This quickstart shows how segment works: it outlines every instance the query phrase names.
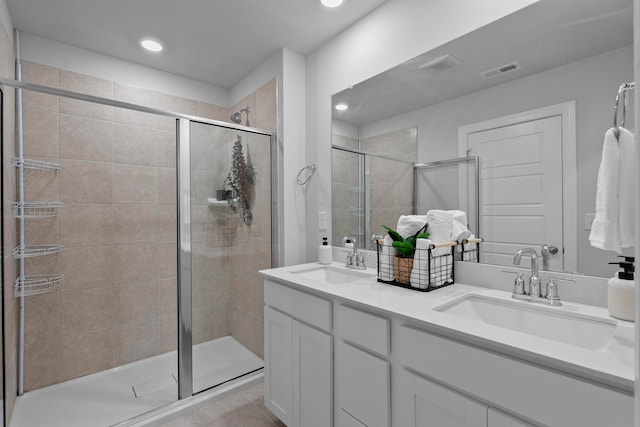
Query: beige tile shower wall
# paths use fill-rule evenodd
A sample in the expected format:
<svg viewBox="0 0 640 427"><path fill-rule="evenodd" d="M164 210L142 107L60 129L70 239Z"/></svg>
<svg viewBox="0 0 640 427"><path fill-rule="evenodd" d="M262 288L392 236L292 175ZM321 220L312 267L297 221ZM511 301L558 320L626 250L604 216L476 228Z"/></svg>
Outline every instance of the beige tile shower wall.
<svg viewBox="0 0 640 427"><path fill-rule="evenodd" d="M26 229L29 244L62 243L65 248L61 254L29 260L27 267L30 274L60 272L66 276L59 291L27 298L26 316L25 389L30 390L173 350L177 348L176 255L175 119L30 93L25 99L25 153L28 157L62 163L63 169L56 174L31 173L28 177L27 200L61 200L64 204L60 218L31 220ZM251 234L263 235L256 226L249 233L234 219L209 208L206 203L226 174L230 136L217 134L226 131L208 128L194 136L193 213L193 240L194 344L230 334L233 317L228 302L232 299L231 253L245 251ZM225 108L154 92L32 63L24 63L26 81L224 121L228 120L229 111ZM238 336L251 338L251 349L262 355L261 345L256 344L257 321L246 322L248 313L257 320L254 300L237 302L242 325L251 323L251 330L240 326ZM259 95L255 94L256 127L265 116L259 107ZM210 139L225 141L226 147L212 146ZM254 283L261 262L255 261L253 273Z"/></svg>
<svg viewBox="0 0 640 427"><path fill-rule="evenodd" d="M275 195L270 182L270 153L268 136L252 135L245 138L243 142L245 156L250 159L256 172L256 184L253 196L253 224L248 226L239 221L237 227L231 255L231 287L230 291L231 305L230 322L232 336L260 357L263 357L263 303L264 299L262 280L257 271L271 267L271 200ZM237 111L242 108L250 107L250 124L255 127L275 132L277 123L276 94L276 79L264 85L255 92L233 106L229 112ZM243 114L243 125L245 119Z"/></svg>
<svg viewBox="0 0 640 427"><path fill-rule="evenodd" d="M12 204L17 200L16 191L16 170L12 164L12 160L15 156L15 90L8 87L3 87L3 133L2 137L3 163L3 185L4 197L2 204L4 224L4 240L2 244L4 271L4 308L3 319L4 353L0 355L4 360L4 390L0 388L0 399L4 400L7 421L11 419L17 392L17 324L18 308L14 295L13 285L17 272L17 265L11 254L13 249L17 244L16 230L12 210ZM0 19L0 76L14 79L14 62L13 51L3 24Z"/></svg>
<svg viewBox="0 0 640 427"><path fill-rule="evenodd" d="M413 180L413 166L404 163L372 157L369 164L370 172L370 215L371 233L382 234L386 233L381 225L383 224L395 229L399 215L412 214ZM362 140L364 150L398 158L413 162L417 159L417 128L407 128Z"/></svg>

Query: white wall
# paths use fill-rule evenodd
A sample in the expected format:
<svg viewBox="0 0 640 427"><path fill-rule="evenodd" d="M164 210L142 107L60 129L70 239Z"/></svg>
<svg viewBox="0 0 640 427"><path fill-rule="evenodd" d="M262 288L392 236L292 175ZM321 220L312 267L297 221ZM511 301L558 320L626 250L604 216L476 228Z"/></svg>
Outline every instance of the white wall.
<svg viewBox="0 0 640 427"><path fill-rule="evenodd" d="M136 86L143 88L226 107L230 106L228 90L206 83L136 64L109 56L46 39L27 33L20 33L20 49L21 59L93 76Z"/></svg>
<svg viewBox="0 0 640 427"><path fill-rule="evenodd" d="M578 271L585 274L606 277L611 277L617 268L607 265L608 260L615 260L616 254L592 248L588 241L588 232L584 228L584 215L595 211L596 179L600 160L604 132L612 125L613 113L612 108L619 85L633 79L633 63L632 46L628 46L491 88L368 125L361 127L360 132L363 138L409 127L418 126L419 155L417 161L426 162L458 157L458 127L503 116L572 100L576 101L578 180L578 217L575 222L578 228ZM634 130L633 118L628 116L627 125Z"/></svg>
<svg viewBox="0 0 640 427"><path fill-rule="evenodd" d="M318 167L315 177L309 183L307 202L307 261L317 259L317 249L321 235L317 229L319 211L331 212L331 95L409 59L516 11L535 2L535 0L485 0L481 2L470 0L389 0L381 6L307 57L306 113L307 117L307 163L315 163Z"/></svg>

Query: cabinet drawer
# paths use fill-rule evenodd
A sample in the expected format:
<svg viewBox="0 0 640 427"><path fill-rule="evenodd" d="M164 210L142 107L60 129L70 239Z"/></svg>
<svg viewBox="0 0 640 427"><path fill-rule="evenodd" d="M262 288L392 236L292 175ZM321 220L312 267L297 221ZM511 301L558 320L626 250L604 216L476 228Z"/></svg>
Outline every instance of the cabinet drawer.
<svg viewBox="0 0 640 427"><path fill-rule="evenodd" d="M345 343L341 342L337 344L336 376L338 398L336 403L338 410L343 410L361 423L369 427L390 427L390 363Z"/></svg>
<svg viewBox="0 0 640 427"><path fill-rule="evenodd" d="M331 331L331 301L282 285L276 283L269 280L264 280L264 297L266 305L288 314L295 318L325 331Z"/></svg>
<svg viewBox="0 0 640 427"><path fill-rule="evenodd" d="M634 397L572 376L559 374L544 367L518 360L405 325L399 328L398 341L394 351L399 355L398 360L404 365L454 389L463 390L467 394L546 425L557 427L599 427L612 424L612 413L615 417L615 425L633 425L634 407Z"/></svg>
<svg viewBox="0 0 640 427"><path fill-rule="evenodd" d="M390 353L390 328L388 319L340 304L336 306L335 315L335 323L336 329L343 339L352 342L383 356L388 356Z"/></svg>

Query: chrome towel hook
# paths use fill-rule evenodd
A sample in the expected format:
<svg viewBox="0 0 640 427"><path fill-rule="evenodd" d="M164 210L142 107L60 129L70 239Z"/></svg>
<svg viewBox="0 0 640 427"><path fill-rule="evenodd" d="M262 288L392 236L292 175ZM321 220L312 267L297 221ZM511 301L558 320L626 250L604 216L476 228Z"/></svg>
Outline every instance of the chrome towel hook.
<svg viewBox="0 0 640 427"><path fill-rule="evenodd" d="M313 165L308 165L302 168L297 175L296 180L298 185L303 186L308 183L314 173L316 169L316 164L311 164Z"/></svg>
<svg viewBox="0 0 640 427"><path fill-rule="evenodd" d="M634 82L621 84L618 91L614 108L614 118L613 122L614 134L617 140L620 135L619 126L625 126L624 124L626 117L626 92L629 90L633 90L635 86ZM618 126L618 110L621 98L622 100L622 120Z"/></svg>

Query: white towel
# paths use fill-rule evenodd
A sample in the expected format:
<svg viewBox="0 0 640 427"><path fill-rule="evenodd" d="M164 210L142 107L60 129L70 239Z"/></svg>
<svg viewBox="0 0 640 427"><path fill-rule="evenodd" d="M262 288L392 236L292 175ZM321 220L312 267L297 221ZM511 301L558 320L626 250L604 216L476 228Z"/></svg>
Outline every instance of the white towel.
<svg viewBox="0 0 640 427"><path fill-rule="evenodd" d="M406 238L413 235L424 226L427 221L426 215L401 215L398 220L396 231L404 238Z"/></svg>
<svg viewBox="0 0 640 427"><path fill-rule="evenodd" d="M635 146L633 133L624 128L620 127L619 144L620 155L619 172L619 188L618 192L619 202L619 223L621 243L620 244L622 248L635 247L635 238L636 234L635 225L635 173L636 169L635 156Z"/></svg>
<svg viewBox="0 0 640 427"><path fill-rule="evenodd" d="M396 256L397 252L396 248L393 248L392 245L393 241L391 237L387 235L384 239L383 244L380 251L379 266L378 271L378 278L385 281L390 281L394 280L393 269L394 271L394 257Z"/></svg>
<svg viewBox="0 0 640 427"><path fill-rule="evenodd" d="M454 220L458 222L466 228L464 229L466 229L468 225L466 212L461 210L448 210L447 212L451 214L452 214Z"/></svg>
<svg viewBox="0 0 640 427"><path fill-rule="evenodd" d="M598 173L596 196L596 211L589 238L591 245L600 249L621 252L621 241L619 223L619 200L618 196L619 182L619 172L620 154L619 145L612 128L605 133L601 161Z"/></svg>
<svg viewBox="0 0 640 427"><path fill-rule="evenodd" d="M426 221L429 225L427 230L429 233L429 239L435 244L451 241L452 232L454 220L453 215L445 211L439 210L431 210L427 212ZM450 246L445 248L438 248L433 251L434 256L445 254L450 250Z"/></svg>
<svg viewBox="0 0 640 427"><path fill-rule="evenodd" d="M462 240L470 238L472 234L467 228L467 227L458 222L454 220L452 226L452 230L451 235L449 241L456 241L461 244Z"/></svg>
<svg viewBox="0 0 640 427"><path fill-rule="evenodd" d="M453 260L449 257L439 257L433 254L441 249L436 249L432 251L432 258L429 258L429 253L428 248L433 242L429 239L418 239L416 242L416 253L415 251L413 266L410 277L410 283L412 287L424 289L430 286L440 286L447 282L451 282L452 264ZM451 250L451 247L442 248L447 252Z"/></svg>
<svg viewBox="0 0 640 427"><path fill-rule="evenodd" d="M428 248L433 242L429 239L417 239L416 244L416 250L414 257L413 266L410 277L410 283L412 287L426 289L429 285L429 261ZM435 280L434 265L432 261L431 280Z"/></svg>

